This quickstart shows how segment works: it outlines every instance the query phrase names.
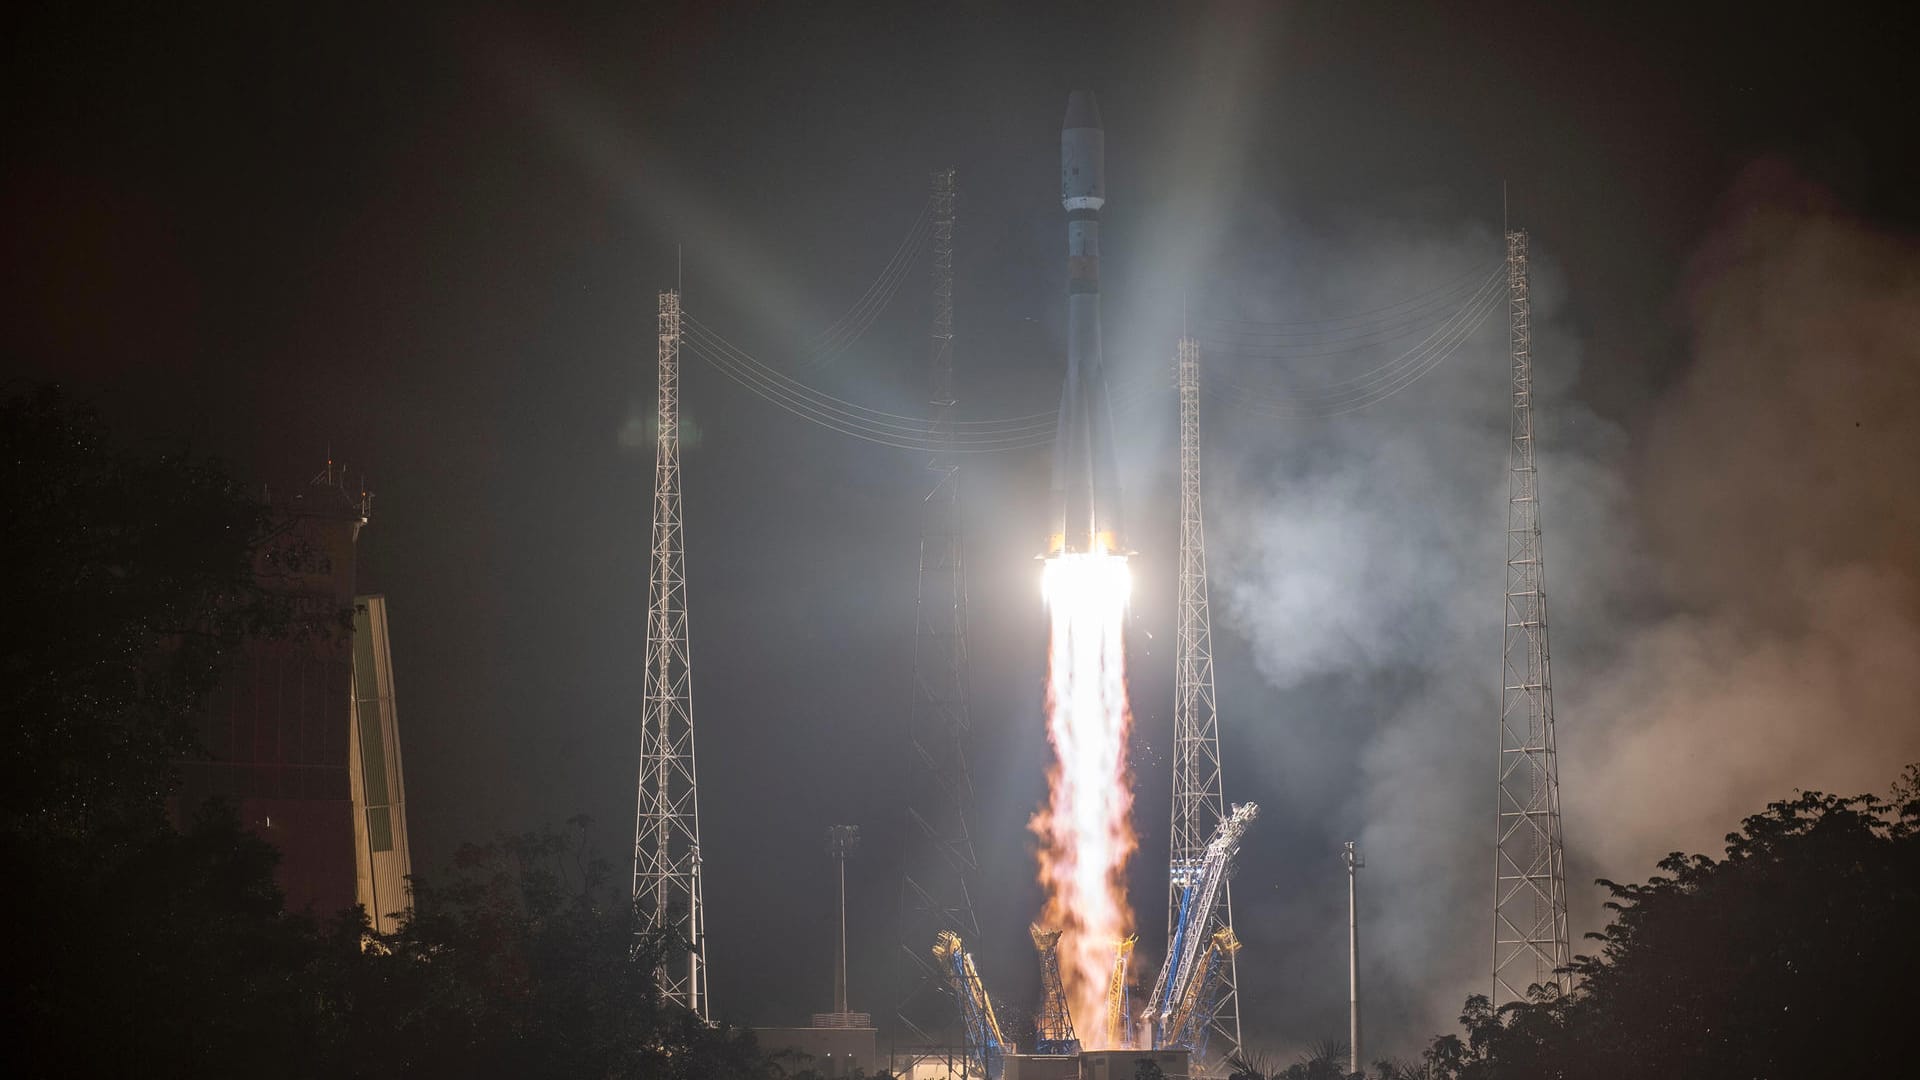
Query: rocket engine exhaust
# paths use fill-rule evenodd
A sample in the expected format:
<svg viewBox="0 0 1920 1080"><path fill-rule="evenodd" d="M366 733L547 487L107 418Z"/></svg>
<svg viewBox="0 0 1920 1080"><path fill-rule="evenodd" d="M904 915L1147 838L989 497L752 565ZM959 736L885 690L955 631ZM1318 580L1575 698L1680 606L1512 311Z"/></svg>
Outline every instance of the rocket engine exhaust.
<svg viewBox="0 0 1920 1080"><path fill-rule="evenodd" d="M1049 772L1049 799L1029 824L1039 841L1039 878L1048 895L1042 922L1062 929L1058 960L1071 1014L1089 1050L1113 1038L1097 1020L1106 1014L1115 949L1133 930L1124 870L1136 844L1130 821L1132 794L1126 755L1131 719L1126 687L1124 629L1131 584L1121 526L1113 424L1101 353L1099 274L1099 212L1104 203L1104 136L1092 94L1076 90L1070 97L1062 133L1061 198L1068 215L1068 355L1054 451L1053 484L1043 588L1051 623L1046 711L1055 760Z"/></svg>

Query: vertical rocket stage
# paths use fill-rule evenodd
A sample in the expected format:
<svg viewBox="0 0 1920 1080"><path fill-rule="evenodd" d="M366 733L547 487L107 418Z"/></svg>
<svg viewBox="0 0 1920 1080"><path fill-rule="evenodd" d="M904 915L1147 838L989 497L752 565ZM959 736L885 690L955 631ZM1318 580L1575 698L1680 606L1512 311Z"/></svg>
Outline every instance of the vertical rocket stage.
<svg viewBox="0 0 1920 1080"><path fill-rule="evenodd" d="M1038 839L1039 879L1048 898L1039 923L1059 932L1057 958L1068 1014L1082 1019L1076 1033L1086 1048L1099 1049L1113 1036L1096 1018L1106 1015L1115 948L1133 932L1125 868L1138 843L1131 826L1132 793L1126 751L1131 721L1126 682L1125 627L1131 585L1120 519L1113 423L1102 361L1099 280L1099 214L1104 201L1104 137L1093 95L1075 91L1069 100L1062 136L1061 198L1068 217L1068 358L1054 451L1053 499L1042 585L1051 624L1046 705L1049 743L1054 753L1047 800L1029 824Z"/></svg>
<svg viewBox="0 0 1920 1080"><path fill-rule="evenodd" d="M1065 554L1124 554L1112 415L1102 358L1099 259L1100 211L1105 202L1104 136L1097 104L1090 91L1074 91L1070 96L1062 130L1061 199L1068 216L1068 356L1054 449L1053 484L1047 557Z"/></svg>

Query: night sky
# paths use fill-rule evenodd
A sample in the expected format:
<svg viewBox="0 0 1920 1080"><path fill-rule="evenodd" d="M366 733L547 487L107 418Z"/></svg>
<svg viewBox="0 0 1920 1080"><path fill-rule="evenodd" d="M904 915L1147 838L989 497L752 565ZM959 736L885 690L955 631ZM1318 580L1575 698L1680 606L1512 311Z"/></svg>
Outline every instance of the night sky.
<svg viewBox="0 0 1920 1080"><path fill-rule="evenodd" d="M1915 260L1910 64L1891 16L1829 7L1791 17L1743 4L1576 13L1519 5L702 5L78 7L58 4L8 20L3 184L7 375L64 382L130 440L218 455L243 479L288 490L335 457L378 496L360 547L361 590L388 596L415 866L444 861L461 841L591 815L594 846L624 870L633 810L646 584L656 292L673 286L681 248L687 310L776 363L850 307L915 220L932 168L958 167L956 366L965 412L987 418L1052 408L1064 362L1064 239L1057 190L1058 123L1070 88L1097 91L1107 126L1106 344L1118 380L1170 356L1183 302L1203 316L1315 320L1392 304L1499 257L1502 207L1532 234L1539 274L1544 506L1577 929L1594 928L1593 876L1644 877L1670 846L1708 850L1739 816L1803 783L1879 788L1920 751L1910 718L1836 757L1795 753L1802 718L1743 732L1741 749L1648 739L1717 709L1702 681L1643 661L1685 652L1728 683L1788 671L1791 685L1826 685L1789 650L1837 659L1833 686L1875 683L1885 696L1837 711L1911 716L1915 632ZM1345 1031L1343 839L1375 848L1366 874L1372 1050L1408 1052L1484 983L1506 403L1502 328L1491 324L1437 374L1371 415L1287 424L1209 411L1208 503L1227 796L1264 805L1235 887L1249 1039L1284 1049ZM686 529L712 986L718 1013L756 1023L795 1023L831 1004L829 823L860 823L868 842L852 867L853 1007L883 1014L898 886L921 459L809 427L688 359L683 407ZM1037 980L1024 928L1039 906L1025 822L1045 790L1039 571L1047 455L1035 451L967 463L984 973L998 996L1024 1003ZM1133 640L1142 955L1161 951L1175 495L1170 400L1123 447L1138 585ZM926 352L926 272L917 266L886 315L817 381L831 392L896 413L920 409ZM1890 656L1857 656L1814 606L1749 604L1749 600L1803 589L1867 589ZM1698 755L1685 820L1647 822L1666 749ZM1838 400L1795 392L1797 374L1828 363ZM1697 538L1738 524L1741 556L1721 560ZM1258 381L1258 359L1221 357L1219 370ZM1771 468L1792 483L1720 481ZM1835 463L1875 461L1871 484Z"/></svg>

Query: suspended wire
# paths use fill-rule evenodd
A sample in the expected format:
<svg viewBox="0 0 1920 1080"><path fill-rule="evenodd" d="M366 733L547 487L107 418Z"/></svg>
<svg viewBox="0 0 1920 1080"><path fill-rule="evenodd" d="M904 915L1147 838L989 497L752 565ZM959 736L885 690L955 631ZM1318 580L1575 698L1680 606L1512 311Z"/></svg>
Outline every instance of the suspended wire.
<svg viewBox="0 0 1920 1080"><path fill-rule="evenodd" d="M1056 431L1058 409L1001 421L945 421L937 427L932 420L876 411L824 394L757 361L683 312L683 344L690 353L756 396L790 414L832 431L877 444L932 453L999 453L1040 448L1052 444ZM1109 396L1114 413L1130 413L1168 389L1168 372L1154 371L1116 385Z"/></svg>
<svg viewBox="0 0 1920 1080"><path fill-rule="evenodd" d="M1368 369L1342 379L1305 386L1278 384L1262 386L1226 380L1240 394L1254 398L1278 398L1282 400L1301 400L1305 398L1340 398L1368 390L1377 384L1391 380L1406 367L1419 364L1438 343L1448 339L1459 322L1498 292L1498 277L1490 277L1462 306L1455 309L1423 338L1402 353Z"/></svg>
<svg viewBox="0 0 1920 1080"><path fill-rule="evenodd" d="M1411 369L1398 377L1395 383L1364 399L1353 401L1335 408L1319 410L1315 416L1322 418L1344 415L1376 404L1393 396L1419 380L1449 359L1493 312L1504 306L1502 300L1496 299L1482 306L1446 347L1434 355L1416 370Z"/></svg>
<svg viewBox="0 0 1920 1080"><path fill-rule="evenodd" d="M913 416L874 409L825 393L760 361L716 332L689 313L682 312L682 327L689 340L695 340L724 355L732 362L784 393L854 421L892 428L924 429L928 421L924 416ZM1055 412L1049 411L1017 416L983 420L955 420L951 424L981 435L1016 433L1039 426L1055 417Z"/></svg>
<svg viewBox="0 0 1920 1080"><path fill-rule="evenodd" d="M1243 327L1257 330L1320 327L1336 327L1346 323L1388 316L1405 308L1421 306L1435 297L1459 292L1463 284L1476 280L1484 272L1483 263L1464 270L1432 290L1385 306L1318 320L1265 321L1255 320L1240 320L1200 315L1198 320L1215 325Z"/></svg>
<svg viewBox="0 0 1920 1080"><path fill-rule="evenodd" d="M822 369L847 353L866 333L890 305L907 276L904 272L897 272L879 284L881 289L856 316L850 311L849 315L858 319L836 331L833 338L813 348L796 367L801 373L809 373ZM904 253L903 269L923 251L926 232L913 239L911 248Z"/></svg>
<svg viewBox="0 0 1920 1080"><path fill-rule="evenodd" d="M1497 270L1481 282L1475 293L1437 325L1420 341L1399 355L1372 368L1333 382L1304 387L1277 387L1272 390L1287 399L1320 396L1343 396L1356 389L1364 390L1373 384L1391 379L1402 366L1419 363L1436 343L1446 340L1459 322L1489 298L1495 296L1501 289L1501 271ZM1230 383L1240 392L1258 397L1271 392L1258 387Z"/></svg>
<svg viewBox="0 0 1920 1080"><path fill-rule="evenodd" d="M1244 343L1253 347L1281 349L1310 348L1319 345L1334 344L1391 332L1412 325L1416 325L1436 311L1444 310L1475 289L1481 277L1478 273L1472 278L1463 280L1389 317L1343 326L1312 330L1286 331L1224 326L1205 318L1194 320L1202 336Z"/></svg>
<svg viewBox="0 0 1920 1080"><path fill-rule="evenodd" d="M855 303L848 313L813 337L809 343L810 349L835 336L841 326L851 320L852 312L858 310L876 293L882 291L882 283L894 275L903 253L918 242L929 222L932 208L932 200L928 199L921 207L908 232L875 280Z"/></svg>
<svg viewBox="0 0 1920 1080"><path fill-rule="evenodd" d="M1285 334L1214 328L1202 321L1195 336L1213 349L1241 355L1293 359L1303 359L1349 355L1369 347L1407 338L1421 331L1436 316L1451 309L1484 285L1484 280L1477 277L1432 296L1418 307L1410 309L1394 319L1371 326L1356 326L1336 332ZM1497 274L1501 268L1496 266L1492 272Z"/></svg>
<svg viewBox="0 0 1920 1080"><path fill-rule="evenodd" d="M977 453L1014 451L1046 445L1053 440L1053 413L1035 414L1036 419L1024 426L980 429L960 426L982 422L958 421L935 423L927 419L881 413L857 406L847 409L833 403L852 405L819 393L756 362L708 331L692 328L683 313L684 343L698 357L755 395L789 413L836 432L887 446L929 452Z"/></svg>
<svg viewBox="0 0 1920 1080"><path fill-rule="evenodd" d="M1434 342L1416 361L1397 368L1370 385L1355 388L1340 396L1316 399L1261 399L1241 394L1231 398L1230 403L1244 411L1278 417L1327 417L1345 414L1383 401L1421 378L1449 358L1491 312L1500 306L1496 299L1469 311L1461 322L1452 328L1445 339Z"/></svg>
<svg viewBox="0 0 1920 1080"><path fill-rule="evenodd" d="M989 452L1043 444L1053 438L1052 430L1046 430L1020 435L988 438L956 436L938 429L933 424L920 431L884 429L858 423L833 414L825 414L805 404L770 391L751 376L713 354L700 354L724 374L776 407L834 431L892 445L935 452L948 449L958 452Z"/></svg>
<svg viewBox="0 0 1920 1080"><path fill-rule="evenodd" d="M845 353L872 325L890 304L919 254L923 251L932 230L932 205L930 200L924 204L908 233L868 289L845 315L813 338L808 347L808 358L797 367L803 373L810 373L826 366Z"/></svg>
<svg viewBox="0 0 1920 1080"><path fill-rule="evenodd" d="M1173 370L1169 367L1162 370L1157 368L1123 382L1111 384L1109 395L1111 410L1117 415L1134 413L1143 406L1161 398L1174 388Z"/></svg>
<svg viewBox="0 0 1920 1080"><path fill-rule="evenodd" d="M768 379L765 373L744 365L724 350L705 340L688 339L702 358L766 400L844 428L854 428L882 436L920 441L936 440L934 423L926 419L903 421L876 420L832 406ZM1010 439L1020 439L1049 431L1051 424L1038 424L1030 428L983 431L959 430L951 432L952 440L966 444L997 445Z"/></svg>
<svg viewBox="0 0 1920 1080"><path fill-rule="evenodd" d="M1446 361L1472 335L1491 313L1504 305L1498 289L1481 296L1451 319L1444 335L1423 346L1410 362L1383 369L1379 377L1326 400L1314 400L1306 396L1286 397L1263 397L1257 392L1228 383L1232 390L1224 396L1227 403L1243 411L1274 418L1325 418L1353 412L1386 400L1420 379ZM1209 387L1210 396L1219 399L1223 393Z"/></svg>
<svg viewBox="0 0 1920 1080"><path fill-rule="evenodd" d="M690 351L739 385L780 409L823 428L866 441L897 448L932 453L948 452L963 453L1010 451L1043 445L1053 437L1050 431L1037 436L1007 437L991 441L970 441L950 440L934 433L930 427L917 431L880 429L821 412L805 403L784 396L719 353L702 346L694 346Z"/></svg>
<svg viewBox="0 0 1920 1080"><path fill-rule="evenodd" d="M1006 427L1003 421L952 421L936 432L932 421L854 407L845 410L832 403L851 405L781 375L705 329L697 328L683 339L690 352L750 392L790 414L837 433L888 447L930 453L1000 453L1037 449L1052 444L1057 411L1029 414L1025 427ZM1242 386L1228 396L1229 403L1245 411L1272 418L1324 418L1364 409L1398 393L1447 360L1502 303L1497 289L1489 290L1461 309L1422 346L1345 389L1326 400L1264 398ZM1156 371L1115 386L1110 394L1110 407L1117 414L1131 414L1167 391L1166 373ZM1003 425L982 430L965 429L959 425L982 423Z"/></svg>
<svg viewBox="0 0 1920 1080"><path fill-rule="evenodd" d="M1046 446L1053 441L1053 431L1047 430L1037 435L1004 438L996 441L963 441L935 435L929 428L918 433L877 429L818 412L803 403L797 403L772 391L752 374L744 371L720 353L700 344L692 348L693 353L751 392L786 412L826 429L868 442L895 448L930 453L986 453L1019 451Z"/></svg>
<svg viewBox="0 0 1920 1080"><path fill-rule="evenodd" d="M1482 278L1478 267L1440 287L1397 304L1327 320L1281 323L1204 319L1202 333L1215 342L1240 338L1222 350L1241 355L1291 359L1351 354L1369 345L1409 337L1428 319L1464 294L1467 299L1419 342L1394 359L1340 381L1313 387L1266 390L1229 383L1231 405L1258 415L1281 418L1329 417L1355 411L1389 398L1442 364L1499 305L1501 265ZM1016 416L976 420L935 420L871 408L825 392L759 359L683 310L683 341L689 352L744 389L781 410L826 429L878 445L928 453L999 453L1036 449L1054 442L1058 408ZM930 200L879 274L847 313L813 339L807 357L792 367L798 375L816 371L840 355L869 328L891 302L932 233ZM1111 387L1108 406L1114 414L1132 414L1172 389L1171 371L1154 370ZM1296 333L1237 328L1319 327ZM1314 352L1316 345L1346 347ZM1209 383L1210 397L1221 396ZM1301 344L1274 344L1299 339Z"/></svg>

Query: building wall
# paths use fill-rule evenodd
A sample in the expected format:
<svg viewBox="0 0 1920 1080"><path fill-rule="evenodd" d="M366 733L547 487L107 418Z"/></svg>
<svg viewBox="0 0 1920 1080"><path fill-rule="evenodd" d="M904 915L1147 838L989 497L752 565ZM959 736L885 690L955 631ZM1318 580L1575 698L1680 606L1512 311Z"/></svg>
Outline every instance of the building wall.
<svg viewBox="0 0 1920 1080"><path fill-rule="evenodd" d="M198 726L207 757L183 762L176 807L185 818L211 797L232 801L245 825L281 850L277 876L289 909L329 915L356 903L353 802L349 772L352 686L351 633L338 619L354 606L355 546L363 519L358 501L337 488L316 487L275 513L273 535L263 544L255 568L258 579L311 621L304 631L280 640L254 640L244 643L228 675L212 694Z"/></svg>
<svg viewBox="0 0 1920 1080"><path fill-rule="evenodd" d="M1142 1061L1151 1061L1167 1080L1188 1080L1190 1075L1189 1056L1185 1050L1103 1050L1083 1052L1079 1057L1079 1080L1136 1080Z"/></svg>
<svg viewBox="0 0 1920 1080"><path fill-rule="evenodd" d="M767 1052L792 1051L804 1056L804 1060L788 1064L789 1071L811 1068L825 1076L843 1076L856 1068L870 1073L884 1065L877 1051L877 1031L873 1028L807 1027L755 1028L760 1047Z"/></svg>
<svg viewBox="0 0 1920 1080"><path fill-rule="evenodd" d="M1002 1080L1080 1080L1080 1064L1077 1055L1039 1055L1009 1054L1004 1057Z"/></svg>
<svg viewBox="0 0 1920 1080"><path fill-rule="evenodd" d="M364 595L355 604L348 770L353 803L357 898L378 931L391 932L398 928L398 915L409 906L406 880L411 871L402 770L385 597Z"/></svg>

